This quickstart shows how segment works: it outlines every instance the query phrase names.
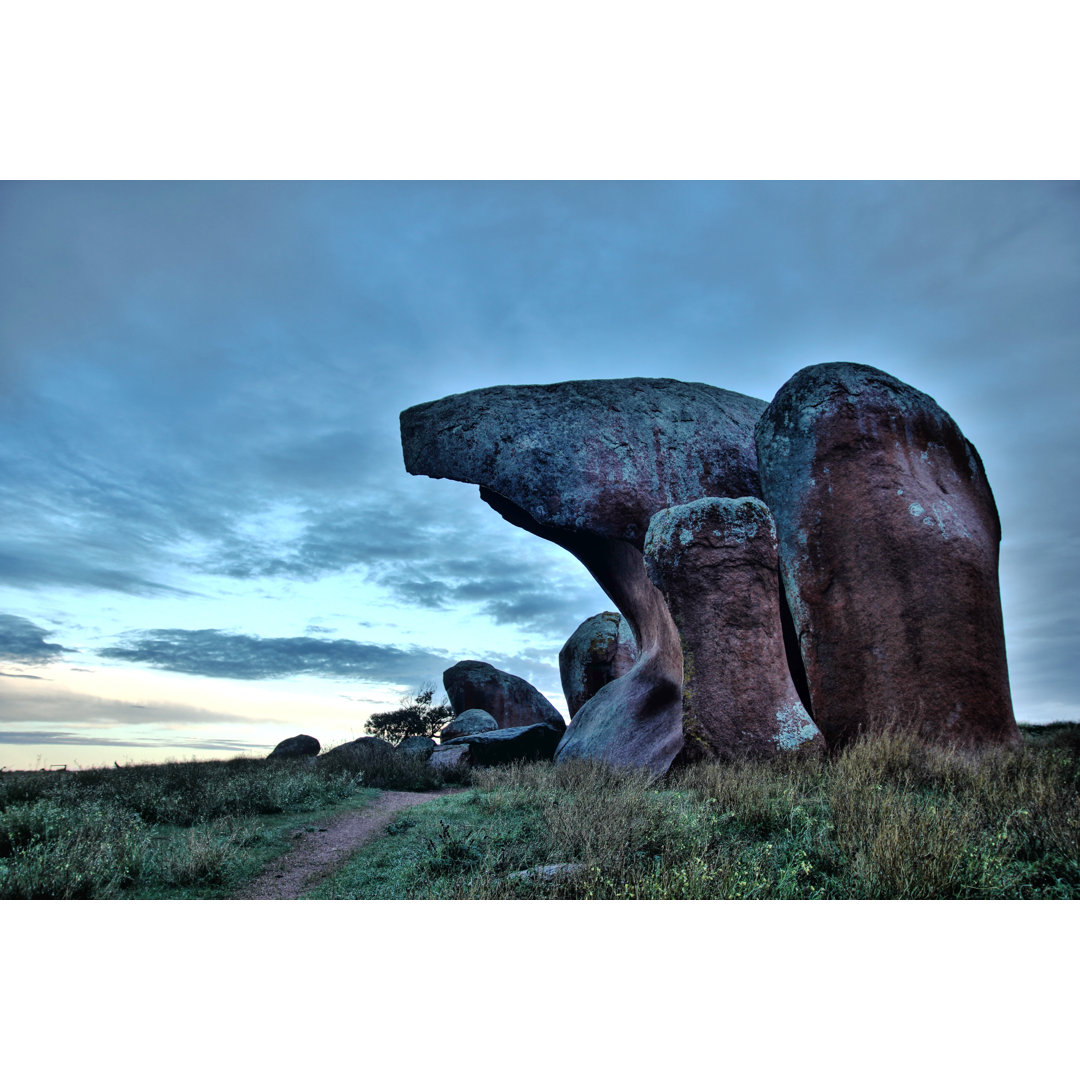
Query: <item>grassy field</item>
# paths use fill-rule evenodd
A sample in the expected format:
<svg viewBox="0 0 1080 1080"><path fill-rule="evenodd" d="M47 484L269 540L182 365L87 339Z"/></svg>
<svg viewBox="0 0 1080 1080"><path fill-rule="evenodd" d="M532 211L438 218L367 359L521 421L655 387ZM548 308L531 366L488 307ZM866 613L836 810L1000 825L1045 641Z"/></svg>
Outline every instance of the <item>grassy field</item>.
<svg viewBox="0 0 1080 1080"><path fill-rule="evenodd" d="M586 763L520 765L474 773L472 788L405 812L388 834L359 851L343 869L309 894L312 898L507 898L624 899L815 898L876 899L1080 898L1080 725L1027 729L1024 749L973 755L921 746L899 735L864 740L831 760L784 759L768 762L699 765L659 781ZM519 871L563 864L550 878Z"/></svg>
<svg viewBox="0 0 1080 1080"><path fill-rule="evenodd" d="M820 898L1080 898L1080 724L1025 729L1024 749L971 755L919 745L898 735L859 742L831 759L698 765L660 780L585 763L519 765L472 772L468 787L401 814L384 835L359 851L342 869L308 895L323 898L601 898L605 899ZM343 808L363 806L381 788L428 790L438 782L424 763L371 749L324 767L241 759L67 772L0 772L0 898L184 898L229 896L287 847L296 832ZM549 877L519 872L562 863Z"/></svg>

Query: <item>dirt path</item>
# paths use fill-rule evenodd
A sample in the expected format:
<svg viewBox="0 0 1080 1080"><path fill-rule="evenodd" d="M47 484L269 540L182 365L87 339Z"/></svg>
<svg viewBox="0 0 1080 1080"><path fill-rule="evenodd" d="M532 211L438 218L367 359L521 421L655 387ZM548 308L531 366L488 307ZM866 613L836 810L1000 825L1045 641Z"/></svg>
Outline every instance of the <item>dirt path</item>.
<svg viewBox="0 0 1080 1080"><path fill-rule="evenodd" d="M382 832L396 814L403 809L429 801L446 792L410 792L386 791L363 809L348 811L324 822L313 832L304 832L293 849L273 862L255 879L236 895L235 899L295 899L339 867L356 849Z"/></svg>

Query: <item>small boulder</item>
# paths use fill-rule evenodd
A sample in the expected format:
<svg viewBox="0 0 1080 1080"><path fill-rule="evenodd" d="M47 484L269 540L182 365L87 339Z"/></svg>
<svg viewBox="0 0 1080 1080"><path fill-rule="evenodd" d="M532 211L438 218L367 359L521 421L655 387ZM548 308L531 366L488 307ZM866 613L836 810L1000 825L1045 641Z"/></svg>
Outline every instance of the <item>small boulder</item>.
<svg viewBox="0 0 1080 1080"><path fill-rule="evenodd" d="M465 743L449 746L441 746L436 749L428 760L428 764L437 771L442 772L470 766L472 762L469 745Z"/></svg>
<svg viewBox="0 0 1080 1080"><path fill-rule="evenodd" d="M488 663L475 660L464 660L443 672L443 683L456 716L476 708L491 714L501 729L544 724L561 734L567 728L564 720L552 704L526 680L498 669Z"/></svg>
<svg viewBox="0 0 1080 1080"><path fill-rule="evenodd" d="M578 627L560 650L559 657L560 677L570 716L574 716L581 707L605 685L630 671L639 653L629 623L617 612L605 611L586 620Z"/></svg>
<svg viewBox="0 0 1080 1080"><path fill-rule="evenodd" d="M274 748L268 756L270 758L311 758L318 755L321 747L319 741L312 736L301 734L282 741Z"/></svg>
<svg viewBox="0 0 1080 1080"><path fill-rule="evenodd" d="M552 760L562 734L545 724L533 724L528 726L507 728L465 736L446 743L443 747L468 746L473 763L477 765L494 765L507 763L517 760Z"/></svg>
<svg viewBox="0 0 1080 1080"><path fill-rule="evenodd" d="M400 752L412 755L430 755L435 750L437 745L433 739L425 736L407 736L395 748Z"/></svg>
<svg viewBox="0 0 1080 1080"><path fill-rule="evenodd" d="M441 743L446 743L453 739L472 734L497 730L500 726L491 714L481 709L469 709L459 715L442 729L439 737Z"/></svg>
<svg viewBox="0 0 1080 1080"><path fill-rule="evenodd" d="M365 760L369 760L372 754L392 754L395 748L387 741L377 737L365 736L332 748L321 755L318 759L318 764L353 769L363 768Z"/></svg>
<svg viewBox="0 0 1080 1080"><path fill-rule="evenodd" d="M579 863L559 863L531 867L527 869L513 872L507 875L507 880L534 881L565 881L580 877L588 870L588 865Z"/></svg>

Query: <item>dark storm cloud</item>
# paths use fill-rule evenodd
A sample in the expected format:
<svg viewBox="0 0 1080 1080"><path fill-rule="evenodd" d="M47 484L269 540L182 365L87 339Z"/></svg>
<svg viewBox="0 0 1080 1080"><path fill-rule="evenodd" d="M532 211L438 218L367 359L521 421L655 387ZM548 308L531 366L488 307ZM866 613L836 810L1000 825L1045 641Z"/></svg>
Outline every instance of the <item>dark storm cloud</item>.
<svg viewBox="0 0 1080 1080"><path fill-rule="evenodd" d="M102 657L138 663L165 670L194 675L249 680L272 679L298 675L311 675L329 678L349 678L398 684L416 682L447 666L447 653L356 642L348 639L327 640L307 637L285 638L264 638L209 629L195 630L160 629L131 634L127 645L98 650Z"/></svg>
<svg viewBox="0 0 1080 1080"><path fill-rule="evenodd" d="M0 662L11 662L19 664L36 665L45 664L58 659L65 653L75 651L44 639L49 632L37 626L28 619L0 612Z"/></svg>

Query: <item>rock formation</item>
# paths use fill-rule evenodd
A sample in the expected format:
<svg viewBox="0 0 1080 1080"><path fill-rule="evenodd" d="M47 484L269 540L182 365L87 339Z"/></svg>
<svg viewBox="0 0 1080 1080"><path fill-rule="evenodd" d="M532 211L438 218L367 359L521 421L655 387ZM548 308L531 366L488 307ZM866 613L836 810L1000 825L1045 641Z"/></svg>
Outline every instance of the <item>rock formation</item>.
<svg viewBox="0 0 1080 1080"><path fill-rule="evenodd" d="M320 742L310 735L301 734L282 741L274 748L268 756L270 758L305 758L318 756L320 749Z"/></svg>
<svg viewBox="0 0 1080 1080"><path fill-rule="evenodd" d="M398 751L409 755L430 756L438 745L432 738L418 735L404 737L394 748Z"/></svg>
<svg viewBox="0 0 1080 1080"><path fill-rule="evenodd" d="M558 750L558 758L587 757L664 772L682 747L681 710L682 659L677 633L662 598L645 573L641 550L650 519L658 510L708 496L760 495L753 428L766 403L703 384L664 379L633 378L571 382L542 386L504 386L472 391L410 408L401 414L403 454L408 472L480 485L480 496L511 523L561 545L578 557L626 618L638 644L638 660L627 674L605 685L579 709Z"/></svg>
<svg viewBox="0 0 1080 1080"><path fill-rule="evenodd" d="M455 739L442 745L446 748L468 746L471 763L480 766L502 764L517 760L549 760L553 758L562 734L546 724L533 724L527 726L506 728L495 731L478 733Z"/></svg>
<svg viewBox="0 0 1080 1080"><path fill-rule="evenodd" d="M491 714L481 709L474 708L465 711L456 717L441 730L439 737L441 743L445 743L453 739L467 735L496 730L500 727L497 722Z"/></svg>
<svg viewBox="0 0 1080 1080"><path fill-rule="evenodd" d="M800 701L789 672L781 627L776 534L768 506L754 497L734 499L706 498L658 512L652 519L644 547L645 564L651 579L664 595L680 635L684 667L683 702L684 757L688 760L766 754L801 748L824 749L824 740Z"/></svg>
<svg viewBox="0 0 1080 1080"><path fill-rule="evenodd" d="M559 654L560 678L569 713L572 718L586 701L592 697L603 686L630 671L637 657L637 646L628 622L616 612L603 612L583 621L564 645Z"/></svg>
<svg viewBox="0 0 1080 1080"><path fill-rule="evenodd" d="M858 730L894 723L914 726L925 735L960 742L1010 742L1019 738L1011 706L998 584L999 518L980 458L954 422L930 397L873 367L834 362L802 369L782 387L756 427L764 498L775 517L784 585L805 667L814 718L830 743L842 743Z"/></svg>
<svg viewBox="0 0 1080 1080"><path fill-rule="evenodd" d="M553 705L526 680L495 668L490 664L475 660L466 660L456 664L443 673L444 686L456 716L477 709L488 713L495 719L499 728L518 727L542 723L561 733L566 729L565 722Z"/></svg>

